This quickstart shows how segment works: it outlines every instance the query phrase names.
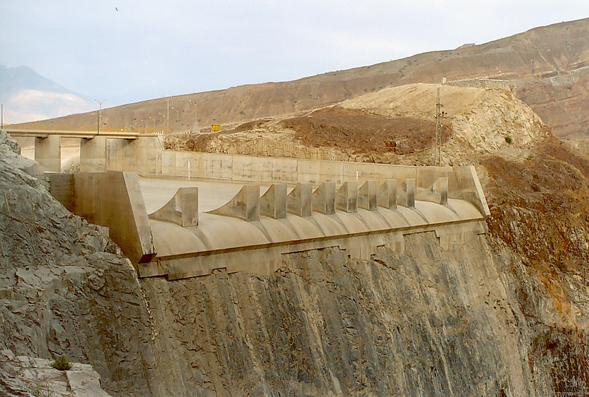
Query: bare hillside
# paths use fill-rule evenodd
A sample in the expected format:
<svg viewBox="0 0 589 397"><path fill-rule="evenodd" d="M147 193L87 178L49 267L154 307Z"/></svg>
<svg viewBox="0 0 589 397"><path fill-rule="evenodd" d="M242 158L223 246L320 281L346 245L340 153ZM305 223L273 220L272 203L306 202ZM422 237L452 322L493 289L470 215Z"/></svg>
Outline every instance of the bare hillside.
<svg viewBox="0 0 589 397"><path fill-rule="evenodd" d="M442 140L441 159L444 164L469 162L479 155L501 152L508 154L512 152L521 157L529 148L549 135L549 130L528 105L516 98L510 90L451 86L421 83L388 88L367 94L333 105L316 109L299 115L267 118L241 124L234 128L218 134L186 135L182 134L170 136L166 139L167 147L172 149L268 156L363 161L386 163L421 164L432 164L435 132L435 116L430 105L436 101L436 94L439 87L446 115L442 123L441 136Z"/></svg>
<svg viewBox="0 0 589 397"><path fill-rule="evenodd" d="M532 107L558 136L586 136L589 116L589 18L532 29L527 32L484 44L443 51L424 53L407 58L349 70L333 72L283 83L268 83L236 87L223 90L186 95L169 98L170 109L169 132L179 132L193 129L196 120L202 128L214 122L230 124L272 116L295 113L328 105L388 87L420 82L437 84L444 75L451 84L500 86L512 89L517 96ZM103 110L102 125L104 129L166 130L167 99L163 98ZM72 128L81 129L96 128L96 114L92 112L28 124L45 128Z"/></svg>

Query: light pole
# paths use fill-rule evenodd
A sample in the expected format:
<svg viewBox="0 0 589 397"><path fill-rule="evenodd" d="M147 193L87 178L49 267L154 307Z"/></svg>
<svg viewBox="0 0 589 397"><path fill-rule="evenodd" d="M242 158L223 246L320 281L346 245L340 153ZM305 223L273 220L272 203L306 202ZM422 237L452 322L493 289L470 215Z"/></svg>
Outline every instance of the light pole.
<svg viewBox="0 0 589 397"><path fill-rule="evenodd" d="M99 106L97 113L97 135L99 135L100 131L100 125L101 109L103 101L102 101L95 99L95 102L97 102Z"/></svg>

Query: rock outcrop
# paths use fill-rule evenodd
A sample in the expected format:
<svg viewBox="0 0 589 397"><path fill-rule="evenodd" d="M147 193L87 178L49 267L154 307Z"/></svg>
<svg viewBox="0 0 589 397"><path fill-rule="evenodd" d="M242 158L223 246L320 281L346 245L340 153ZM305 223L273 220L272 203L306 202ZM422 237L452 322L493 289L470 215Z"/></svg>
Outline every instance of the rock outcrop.
<svg viewBox="0 0 589 397"><path fill-rule="evenodd" d="M143 357L150 349L149 339L152 333L149 327L146 307L135 272L128 259L123 257L102 228L92 225L72 214L50 195L43 180L24 172L31 169L29 162L16 154L13 145L4 132L0 132L0 349L8 349L18 356L50 359L63 355L73 362L88 363L100 374L104 389L115 395L126 395L133 390L138 395L149 394L149 387L144 373L146 367Z"/></svg>
<svg viewBox="0 0 589 397"><path fill-rule="evenodd" d="M52 367L50 360L21 356L16 356L9 350L1 350L0 355L0 393L5 396L10 395L27 397L31 396L40 397L106 397L110 396L100 386L99 376L90 365L85 364L73 363L69 370L58 370Z"/></svg>

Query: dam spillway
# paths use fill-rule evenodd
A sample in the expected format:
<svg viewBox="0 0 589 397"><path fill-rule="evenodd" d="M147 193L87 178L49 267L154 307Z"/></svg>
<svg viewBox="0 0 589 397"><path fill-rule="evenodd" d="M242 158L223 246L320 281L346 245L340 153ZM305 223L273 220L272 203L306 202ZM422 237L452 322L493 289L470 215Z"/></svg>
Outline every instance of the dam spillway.
<svg viewBox="0 0 589 397"><path fill-rule="evenodd" d="M60 174L60 131L46 133L14 131L19 134L35 136L35 153L48 173L50 191L67 208L91 222L108 228L109 234L135 266L140 277L165 277L170 280L208 275L215 271L269 273L280 267L285 254L335 247L345 250L350 258L369 259L382 246L401 253L405 248L404 236L416 233L434 233L443 248L462 243L466 234L481 234L486 232L485 218L491 215L474 166L435 167L431 166L408 166L309 159L281 158L163 150L160 137L113 133L106 136L80 134L80 173Z"/></svg>
<svg viewBox="0 0 589 397"><path fill-rule="evenodd" d="M485 218L490 214L474 166L442 167L418 167L330 161L265 158L204 153L171 153L161 151L159 158L181 158L189 174L173 175L170 164L154 173L152 168L142 168L136 160L130 171L121 168L120 161L104 172L86 172L74 174L49 174L51 190L68 208L92 222L108 227L110 234L136 266L139 277L165 277L172 280L207 275L215 271L267 273L279 268L284 254L338 246L354 258L370 259L379 247L388 247L397 252L404 251L404 236L413 233L433 232L442 246L461 243L465 233L486 233Z"/></svg>

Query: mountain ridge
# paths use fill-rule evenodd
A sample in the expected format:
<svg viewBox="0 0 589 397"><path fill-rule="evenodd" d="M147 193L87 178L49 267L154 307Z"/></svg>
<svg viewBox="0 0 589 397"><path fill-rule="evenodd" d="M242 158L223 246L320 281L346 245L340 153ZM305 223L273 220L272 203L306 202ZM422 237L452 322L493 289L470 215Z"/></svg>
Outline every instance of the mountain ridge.
<svg viewBox="0 0 589 397"><path fill-rule="evenodd" d="M493 85L501 84L515 93L517 97L529 104L559 136L583 136L589 133L585 126L589 120L589 89L589 74L584 66L589 65L589 18L528 29L528 31L482 44L453 49L427 52L400 59L345 70L328 72L291 81L251 84L224 89L149 100L104 109L101 129L128 129L148 131L184 132L191 129L196 120L201 126L213 123L229 124L286 114L304 112L388 87L416 83L439 83L445 76L450 84L474 80L472 84L479 85L488 81ZM87 113L48 120L31 125L37 128L62 128L83 129L95 125L95 113ZM546 106L547 91L558 100ZM171 107L170 120L166 119L168 101Z"/></svg>

